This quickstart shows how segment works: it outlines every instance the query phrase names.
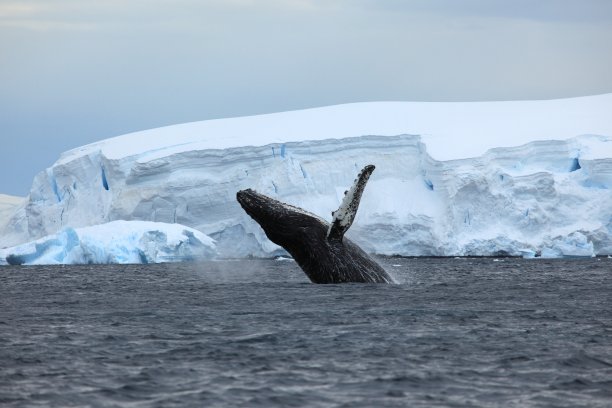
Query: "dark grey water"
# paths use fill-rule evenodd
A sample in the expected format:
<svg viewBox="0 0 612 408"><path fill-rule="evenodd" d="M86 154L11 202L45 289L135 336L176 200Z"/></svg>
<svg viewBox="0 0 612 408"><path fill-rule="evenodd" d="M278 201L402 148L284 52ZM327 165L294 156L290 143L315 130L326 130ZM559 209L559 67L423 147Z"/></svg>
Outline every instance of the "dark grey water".
<svg viewBox="0 0 612 408"><path fill-rule="evenodd" d="M201 406L214 407L237 406L259 407L282 406L387 406L612 407L612 258L585 260L453 259L386 259L382 261L402 284L396 285L312 285L292 261L249 261L196 264L0 268L0 405L4 407L37 406Z"/></svg>

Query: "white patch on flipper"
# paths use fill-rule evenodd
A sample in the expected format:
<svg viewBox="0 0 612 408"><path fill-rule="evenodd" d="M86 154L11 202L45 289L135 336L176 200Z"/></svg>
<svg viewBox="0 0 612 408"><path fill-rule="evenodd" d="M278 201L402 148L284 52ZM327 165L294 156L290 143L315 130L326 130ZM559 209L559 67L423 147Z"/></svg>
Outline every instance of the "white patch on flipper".
<svg viewBox="0 0 612 408"><path fill-rule="evenodd" d="M344 234L351 226L356 215L361 197L369 178L376 166L371 165L367 165L359 174L354 183L348 191L346 191L340 207L336 211L332 213L333 219L328 230L327 238L342 238Z"/></svg>

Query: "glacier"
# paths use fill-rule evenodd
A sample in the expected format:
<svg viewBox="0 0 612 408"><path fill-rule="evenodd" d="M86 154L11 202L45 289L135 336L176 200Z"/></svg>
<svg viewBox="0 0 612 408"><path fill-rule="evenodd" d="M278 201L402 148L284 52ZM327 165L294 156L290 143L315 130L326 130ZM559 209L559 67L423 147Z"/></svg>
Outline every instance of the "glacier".
<svg viewBox="0 0 612 408"><path fill-rule="evenodd" d="M197 230L177 224L170 224L142 221L123 221L119 220L96 226L77 228L65 227L56 233L25 244L0 250L0 264L10 264L15 265L66 264L153 263L206 260L211 259L216 255L214 241Z"/></svg>
<svg viewBox="0 0 612 408"><path fill-rule="evenodd" d="M215 241L215 255L220 258L279 256L286 253L267 239L261 229L242 211L234 196L239 189L251 188L330 220L358 171L368 164L376 165L354 223L347 235L369 252L385 255L424 256L497 256L550 257L612 255L612 94L586 97L544 101L444 103L392 102L359 103L257 116L212 120L170 126L115 137L64 152L58 161L35 177L28 197L0 222L0 248L14 247L70 229L100 226L121 220L128 222L145 221L190 227Z"/></svg>

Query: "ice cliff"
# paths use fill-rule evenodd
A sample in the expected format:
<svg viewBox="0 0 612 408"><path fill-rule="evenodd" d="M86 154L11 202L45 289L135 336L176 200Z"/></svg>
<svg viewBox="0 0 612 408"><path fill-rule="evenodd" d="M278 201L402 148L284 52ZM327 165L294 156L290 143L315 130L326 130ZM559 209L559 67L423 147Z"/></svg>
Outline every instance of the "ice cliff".
<svg viewBox="0 0 612 408"><path fill-rule="evenodd" d="M6 222L0 240L0 247L14 246L62 231L109 223L115 220L148 221L189 226L215 239L219 257L267 256L284 253L267 239L260 228L242 211L234 196L239 189L252 188L330 219L358 171L367 163L377 165L364 194L357 217L348 235L369 251L381 254L420 255L446 255L588 256L612 252L612 94L548 101L458 103L422 103L390 102L353 104L259 116L188 123L124 135L65 152L54 165L36 176L28 198Z"/></svg>

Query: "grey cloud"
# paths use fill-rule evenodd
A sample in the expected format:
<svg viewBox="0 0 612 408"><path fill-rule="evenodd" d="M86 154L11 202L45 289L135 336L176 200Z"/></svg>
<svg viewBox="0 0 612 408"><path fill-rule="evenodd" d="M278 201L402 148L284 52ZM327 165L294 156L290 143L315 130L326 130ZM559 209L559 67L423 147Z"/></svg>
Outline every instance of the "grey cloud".
<svg viewBox="0 0 612 408"><path fill-rule="evenodd" d="M0 2L0 113L0 137L7 159L0 162L0 192L25 194L35 173L50 165L63 150L126 132L187 121L270 112L349 102L380 100L458 100L537 99L612 92L612 24L590 24L590 17L570 18L580 12L564 11L560 17L542 19L536 6L531 11L523 0L503 2L452 1L280 0L175 0L95 1L75 0L41 1ZM551 5L547 0L538 0L529 3ZM601 3L582 1L586 5Z"/></svg>
<svg viewBox="0 0 612 408"><path fill-rule="evenodd" d="M612 2L608 0L412 0L408 1L402 0L359 0L360 5L373 9L380 9L394 12L417 13L422 12L455 16L489 17L533 20L538 21L593 22L612 22Z"/></svg>

